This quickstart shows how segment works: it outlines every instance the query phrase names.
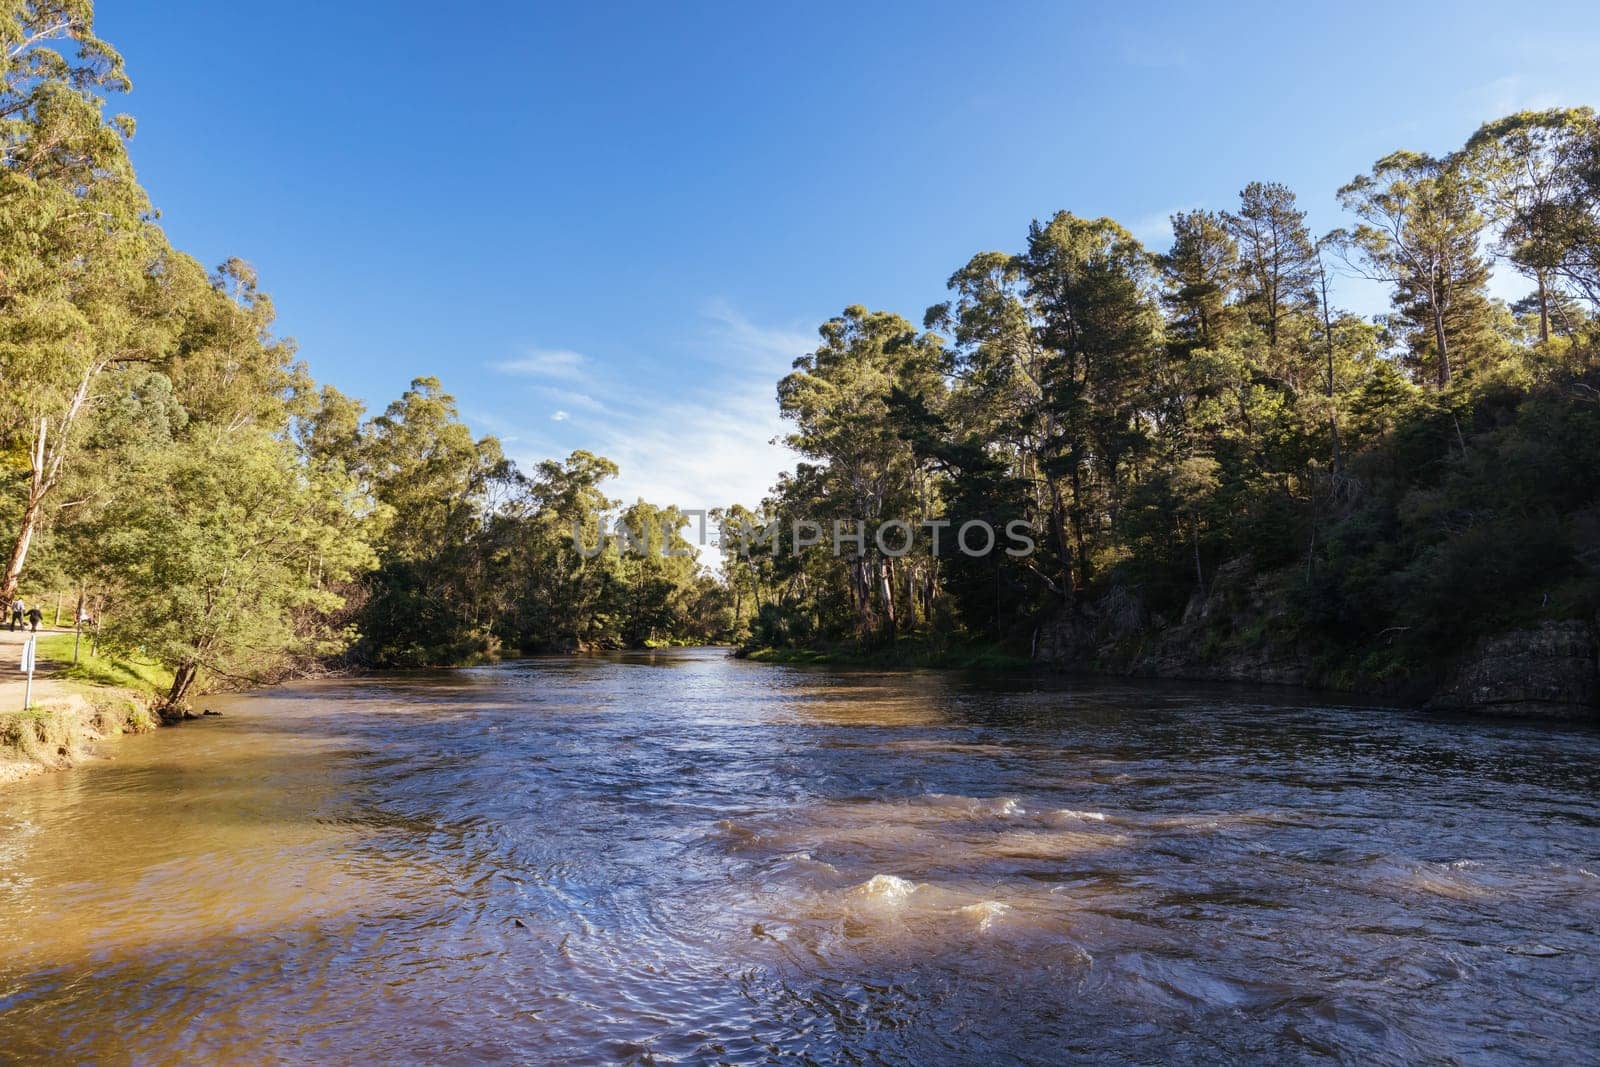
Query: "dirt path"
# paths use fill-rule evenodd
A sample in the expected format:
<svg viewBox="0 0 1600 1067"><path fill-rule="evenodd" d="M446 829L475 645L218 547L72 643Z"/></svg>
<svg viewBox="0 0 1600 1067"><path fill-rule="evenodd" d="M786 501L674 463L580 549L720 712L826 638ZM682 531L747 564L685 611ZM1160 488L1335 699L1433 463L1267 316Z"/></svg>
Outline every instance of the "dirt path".
<svg viewBox="0 0 1600 1067"><path fill-rule="evenodd" d="M7 626L0 626L0 713L23 711L27 677L19 670L23 645L31 634L21 630L13 631ZM32 699L34 705L66 705L82 701L82 696L51 676L60 673L61 664L48 661L41 657L36 662ZM12 759L0 754L0 785L42 773L47 768L38 762ZM39 636L60 631L41 627Z"/></svg>
<svg viewBox="0 0 1600 1067"><path fill-rule="evenodd" d="M5 626L0 626L0 712L19 711L23 709L26 676L19 670L24 642L33 634L21 630L13 631ZM69 690L53 678L61 669L62 664L50 662L41 656L36 662L33 692L33 702L39 704L64 699ZM41 626L37 636L42 637L50 633L71 632L70 630L57 630Z"/></svg>

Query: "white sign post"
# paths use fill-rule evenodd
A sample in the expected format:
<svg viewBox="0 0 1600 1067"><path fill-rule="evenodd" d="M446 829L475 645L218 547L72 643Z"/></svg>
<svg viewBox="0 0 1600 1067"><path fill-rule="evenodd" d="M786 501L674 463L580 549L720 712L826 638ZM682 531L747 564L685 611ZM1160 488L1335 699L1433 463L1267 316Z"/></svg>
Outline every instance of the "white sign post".
<svg viewBox="0 0 1600 1067"><path fill-rule="evenodd" d="M27 675L25 689L24 712L31 706L31 697L35 660L35 651L36 637L30 637L23 646L21 668Z"/></svg>

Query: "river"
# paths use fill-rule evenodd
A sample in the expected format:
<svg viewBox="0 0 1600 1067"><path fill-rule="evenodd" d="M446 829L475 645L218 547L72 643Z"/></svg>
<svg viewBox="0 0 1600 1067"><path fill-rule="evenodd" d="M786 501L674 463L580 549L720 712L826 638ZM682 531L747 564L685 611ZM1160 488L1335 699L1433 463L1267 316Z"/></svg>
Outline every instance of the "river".
<svg viewBox="0 0 1600 1067"><path fill-rule="evenodd" d="M1243 1061L1475 1062L1592 1060L1600 1035L1600 733L1585 727L1442 720L1247 690L778 667L701 651L531 660L482 669L301 684L212 702L226 717L118 742L107 760L0 791L0 1060L105 1062L964 1063Z"/></svg>

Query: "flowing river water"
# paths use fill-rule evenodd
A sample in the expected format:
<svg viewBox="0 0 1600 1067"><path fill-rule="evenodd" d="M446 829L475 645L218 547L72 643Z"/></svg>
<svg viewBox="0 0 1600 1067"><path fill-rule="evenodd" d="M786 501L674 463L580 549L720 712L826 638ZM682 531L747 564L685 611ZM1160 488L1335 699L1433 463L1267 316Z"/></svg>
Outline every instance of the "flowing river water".
<svg viewBox="0 0 1600 1067"><path fill-rule="evenodd" d="M0 791L0 1060L125 1062L946 1063L1298 1061L1411 1062L1593 1061L1600 1038L1600 734L1587 727L1491 723L1331 706L1264 691L780 668L696 652L534 660L481 669L305 684L214 702L226 717L119 743L109 760Z"/></svg>

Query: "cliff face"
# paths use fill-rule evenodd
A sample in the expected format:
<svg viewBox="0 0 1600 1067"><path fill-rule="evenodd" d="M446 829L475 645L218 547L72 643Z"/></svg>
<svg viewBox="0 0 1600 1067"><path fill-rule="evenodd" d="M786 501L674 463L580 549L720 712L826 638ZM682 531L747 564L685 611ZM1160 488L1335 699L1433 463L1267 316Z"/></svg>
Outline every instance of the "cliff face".
<svg viewBox="0 0 1600 1067"><path fill-rule="evenodd" d="M1536 628L1511 631L1481 640L1455 667L1443 688L1429 702L1430 707L1482 711L1505 714L1572 717L1600 716L1600 665L1594 629L1580 621L1547 622Z"/></svg>
<svg viewBox="0 0 1600 1067"><path fill-rule="evenodd" d="M1075 612L1065 612L1041 628L1035 654L1038 661L1064 667L1148 677L1218 681L1240 681L1306 686L1317 682L1312 656L1279 638L1282 609L1268 583L1254 576L1251 560L1241 558L1218 569L1204 593L1193 596L1179 621L1147 616L1135 599L1117 591L1093 605Z"/></svg>
<svg viewBox="0 0 1600 1067"><path fill-rule="evenodd" d="M1408 700L1433 709L1531 716L1600 719L1600 617L1591 625L1582 621L1552 621L1483 638L1453 661L1422 664L1408 671L1377 674L1347 668L1331 670L1316 649L1303 647L1288 636L1283 599L1266 578L1254 577L1248 560L1241 560L1219 569L1205 594L1193 597L1179 621L1147 617L1129 597L1117 593L1079 611L1065 612L1039 629L1035 659L1064 668L1159 678L1247 682L1333 688Z"/></svg>

